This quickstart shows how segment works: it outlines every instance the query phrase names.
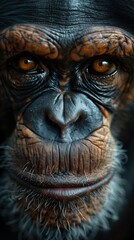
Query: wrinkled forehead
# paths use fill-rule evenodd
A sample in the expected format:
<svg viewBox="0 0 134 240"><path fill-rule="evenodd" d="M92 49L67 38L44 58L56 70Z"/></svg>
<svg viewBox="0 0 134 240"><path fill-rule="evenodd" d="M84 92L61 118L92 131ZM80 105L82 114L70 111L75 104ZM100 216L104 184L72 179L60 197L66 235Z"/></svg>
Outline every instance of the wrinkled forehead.
<svg viewBox="0 0 134 240"><path fill-rule="evenodd" d="M132 25L132 21L131 16L127 16L127 7L131 9L131 6L122 6L121 0L117 1L115 6L114 1L106 0L85 0L87 1L81 0L22 0L24 1L16 0L1 0L0 5L1 3L0 12L0 29L2 29L12 25L17 24L26 23L39 24L43 26L53 28L55 29L60 27L61 31L63 29L72 28L76 30L81 28L82 30L84 25L88 27L88 28L95 25L110 26L120 27L126 30L130 29L130 32L133 32ZM124 18L120 16L124 13L124 7L126 11ZM126 17L128 17L126 22Z"/></svg>
<svg viewBox="0 0 134 240"><path fill-rule="evenodd" d="M95 19L94 17L96 14L97 9L95 4L91 4L91 0L84 1L78 0L25 0L23 1L11 0L4 1L6 0L2 0L2 6L0 12L0 17L4 21L1 21L2 25L6 24L9 26L12 22L12 24L17 23L33 23L45 25L49 26L54 27L58 25L67 27L73 25L74 26L80 23L82 24L87 22L90 19L91 22L93 22L93 17L95 22L96 15ZM9 4L6 2L10 1ZM98 14L100 14L99 11L98 9Z"/></svg>

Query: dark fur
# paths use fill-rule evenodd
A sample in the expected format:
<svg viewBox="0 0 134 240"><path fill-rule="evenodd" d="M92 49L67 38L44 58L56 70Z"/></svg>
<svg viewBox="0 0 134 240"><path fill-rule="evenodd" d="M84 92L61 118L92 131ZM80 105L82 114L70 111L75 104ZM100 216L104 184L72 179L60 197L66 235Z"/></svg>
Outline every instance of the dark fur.
<svg viewBox="0 0 134 240"><path fill-rule="evenodd" d="M101 1L97 0L80 1L78 0L74 1L68 0L70 1L54 0L56 1L42 0L39 1L35 0L25 0L22 2L18 0L6 1L2 0L0 10L0 28L6 27L16 23L31 23L40 24L45 23L45 25L49 25L53 26L55 25L68 26L68 24L73 27L76 25L85 23L83 24L88 25L88 17L93 25L112 25L116 26L121 27L133 33L134 31L132 22L134 21L134 0L125 0L127 1L119 0L120 1L112 0L108 1L104 0ZM87 22L85 22L85 17L86 15ZM45 9L45 14L43 13Z"/></svg>

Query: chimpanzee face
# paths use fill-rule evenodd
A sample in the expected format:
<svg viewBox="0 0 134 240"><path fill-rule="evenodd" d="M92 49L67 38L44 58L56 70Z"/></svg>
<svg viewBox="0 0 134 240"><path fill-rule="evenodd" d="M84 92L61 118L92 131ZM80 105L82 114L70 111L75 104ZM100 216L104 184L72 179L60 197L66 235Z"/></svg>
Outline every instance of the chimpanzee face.
<svg viewBox="0 0 134 240"><path fill-rule="evenodd" d="M95 230L101 222L105 222L106 214L115 219L114 205L123 197L120 176L120 162L123 151L120 146L119 137L122 130L118 124L118 113L122 113L133 100L133 69L134 47L133 30L129 25L130 15L126 24L118 15L115 6L103 0L102 5L97 1L24 1L23 3L13 0L8 11L6 3L2 2L1 18L2 22L0 37L0 92L1 124L0 129L3 152L2 156L3 168L1 190L1 206L6 203L8 210L3 210L3 215L17 223L19 232L30 239L70 239L83 237L85 239L95 224ZM120 17L123 10L120 9ZM6 11L8 16L4 15Z"/></svg>

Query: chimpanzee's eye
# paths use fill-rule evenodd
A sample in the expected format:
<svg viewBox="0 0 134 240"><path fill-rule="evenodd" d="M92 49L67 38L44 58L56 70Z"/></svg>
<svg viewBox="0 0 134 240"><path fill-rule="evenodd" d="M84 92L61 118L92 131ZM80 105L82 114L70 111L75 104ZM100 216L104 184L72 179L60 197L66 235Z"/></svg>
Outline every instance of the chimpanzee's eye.
<svg viewBox="0 0 134 240"><path fill-rule="evenodd" d="M88 71L88 73L90 73L98 75L107 75L111 74L115 72L117 68L116 64L110 60L106 58L100 58L96 59L90 62L90 63L87 69Z"/></svg>
<svg viewBox="0 0 134 240"><path fill-rule="evenodd" d="M24 55L20 55L11 59L9 63L11 67L13 67L17 72L21 72L27 74L35 74L39 73L43 71L42 66L41 68L40 63L37 58L33 56L28 54L22 54Z"/></svg>

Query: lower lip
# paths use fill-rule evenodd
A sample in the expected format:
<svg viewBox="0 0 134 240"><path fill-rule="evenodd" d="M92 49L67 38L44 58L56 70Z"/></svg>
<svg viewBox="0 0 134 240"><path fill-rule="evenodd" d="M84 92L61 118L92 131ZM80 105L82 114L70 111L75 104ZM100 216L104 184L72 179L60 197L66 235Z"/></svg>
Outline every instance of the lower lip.
<svg viewBox="0 0 134 240"><path fill-rule="evenodd" d="M12 176L17 182L19 184L26 187L26 188L30 188L37 192L43 196L47 198L50 198L60 200L65 200L67 201L75 199L78 197L80 197L88 194L97 190L97 189L101 189L101 188L109 183L113 176L113 171L112 171L104 177L104 178L97 182L93 184L88 186L78 187L57 187L52 187L46 188L34 186L30 183L18 178L17 176L12 175Z"/></svg>
<svg viewBox="0 0 134 240"><path fill-rule="evenodd" d="M97 188L95 188L91 190L92 187L90 186L86 186L88 187L74 188L55 188L43 189L41 190L40 188L41 194L42 194L47 197L59 200L72 200L78 197L86 195L87 193L93 191L97 190Z"/></svg>
<svg viewBox="0 0 134 240"><path fill-rule="evenodd" d="M94 184L89 186L68 188L52 188L40 189L42 194L48 197L57 199L58 200L72 200L78 197L83 196L90 193L90 192L97 191L95 190L99 189L108 184L113 176L113 173L109 173L108 175L103 178L103 179L98 182Z"/></svg>
<svg viewBox="0 0 134 240"><path fill-rule="evenodd" d="M32 189L33 189L41 194L45 197L54 199L59 200L70 201L79 197L84 196L101 188L109 183L113 176L113 172L110 172L109 174L104 177L104 178L97 182L93 184L88 186L78 187L62 187L52 188L54 187L45 188L34 186L31 184L27 182L26 185ZM23 184L24 186L24 181Z"/></svg>

